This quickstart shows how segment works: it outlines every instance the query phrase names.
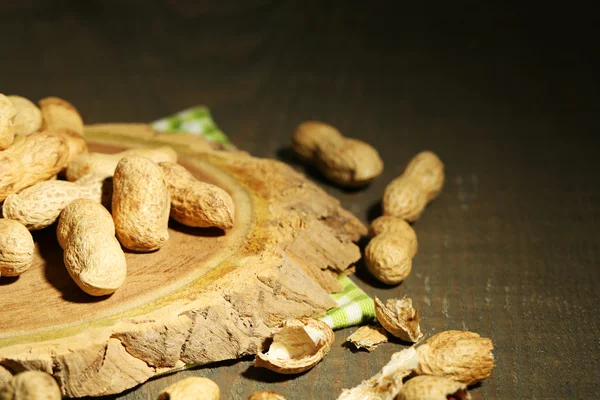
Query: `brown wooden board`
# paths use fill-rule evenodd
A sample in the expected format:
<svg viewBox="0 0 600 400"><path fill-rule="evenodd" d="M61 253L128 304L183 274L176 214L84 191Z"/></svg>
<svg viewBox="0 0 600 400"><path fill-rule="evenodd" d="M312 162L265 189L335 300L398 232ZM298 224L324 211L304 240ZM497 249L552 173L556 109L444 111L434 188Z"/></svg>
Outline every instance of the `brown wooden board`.
<svg viewBox="0 0 600 400"><path fill-rule="evenodd" d="M558 7L495 2L439 2L432 4L385 2L261 1L243 2L109 1L92 5L87 2L26 0L0 3L0 91L20 94L35 99L56 94L76 104L87 123L114 121L150 121L199 103L209 105L217 122L238 147L254 155L296 162L289 154L290 134L298 123L311 118L332 123L347 135L368 141L379 150L385 163L385 173L365 190L348 192L335 188L301 165L296 166L365 222L376 217L383 189L413 155L424 149L435 150L446 164L447 182L443 192L414 226L420 241L412 275L398 288L381 287L370 279L359 263L356 281L370 294L385 298L409 294L422 316L422 329L428 336L445 329L467 328L494 339L497 364L491 377L472 391L473 399L550 398L590 399L600 397L599 249L598 120L599 112L595 30L597 13L570 3ZM375 373L402 344L386 343L372 353L352 352L341 344L353 328L338 331L332 352L313 370L299 377L284 377L251 368L251 361L219 364L153 380L120 397L129 400L153 399L164 386L185 376L209 376L223 388L223 398L242 399L259 388L275 389L290 398L334 399L340 391Z"/></svg>

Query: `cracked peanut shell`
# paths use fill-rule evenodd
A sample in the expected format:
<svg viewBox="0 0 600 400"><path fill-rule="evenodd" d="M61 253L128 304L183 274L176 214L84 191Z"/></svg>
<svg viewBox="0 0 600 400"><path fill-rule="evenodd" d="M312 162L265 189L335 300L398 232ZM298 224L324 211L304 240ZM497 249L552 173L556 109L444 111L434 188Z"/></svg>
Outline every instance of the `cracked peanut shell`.
<svg viewBox="0 0 600 400"><path fill-rule="evenodd" d="M447 377L469 386L489 377L494 366L493 345L490 339L481 337L477 333L465 331L450 330L438 333L416 349L419 356L419 365L416 371L417 375L431 375Z"/></svg>
<svg viewBox="0 0 600 400"><path fill-rule="evenodd" d="M385 305L376 297L374 297L376 315L377 319L385 329L387 331L396 337L408 342L417 342L423 335L420 329L418 311L412 305L412 300L406 297L399 299L389 299Z"/></svg>
<svg viewBox="0 0 600 400"><path fill-rule="evenodd" d="M354 333L349 336L346 340L354 345L358 349L363 348L370 352L376 348L380 344L387 342L388 338L385 329L381 327L365 325L357 329Z"/></svg>
<svg viewBox="0 0 600 400"><path fill-rule="evenodd" d="M255 358L255 366L265 368L281 374L297 374L312 368L322 360L329 351L334 341L334 334L331 328L324 322L313 319L293 319L284 321L281 326L274 331L273 340L266 353L258 353Z"/></svg>

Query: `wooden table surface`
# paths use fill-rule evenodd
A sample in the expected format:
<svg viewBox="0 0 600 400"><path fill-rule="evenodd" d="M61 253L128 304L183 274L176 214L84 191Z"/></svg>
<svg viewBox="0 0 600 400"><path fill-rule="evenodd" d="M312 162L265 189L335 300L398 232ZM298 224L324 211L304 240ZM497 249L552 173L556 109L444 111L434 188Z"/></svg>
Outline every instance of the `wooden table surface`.
<svg viewBox="0 0 600 400"><path fill-rule="evenodd" d="M507 8L478 2L442 4L421 10L411 5L390 7L386 2L255 1L210 3L187 1L123 1L87 2L67 0L53 2L24 0L0 3L0 92L20 94L35 99L50 95L62 96L77 105L87 123L118 121L149 121L195 104L210 105L218 124L238 146L256 155L296 163L289 150L290 134L298 123L308 119L326 120L347 135L368 141L378 149L386 165L383 175L363 191L344 191L329 185L310 169L306 172L366 223L379 215L383 189L413 155L426 148L437 152L446 165L446 184L442 194L414 225L420 242L410 277L398 287L385 287L373 281L360 263L355 281L370 294L384 298L410 295L422 315L422 330L429 336L445 329L468 329L494 339L496 364L492 377L472 390L473 399L588 399L600 397L599 239L598 128L598 69L594 67L593 18L588 10ZM153 380L120 396L124 399L153 399L164 386L186 376L207 376L220 384L224 399L243 399L257 389L273 389L292 399L334 399L341 391L376 373L402 345L389 342L370 354L352 351L342 344L355 327L336 332L336 344L328 357L313 370L300 376L280 376L253 368L250 359L221 363Z"/></svg>

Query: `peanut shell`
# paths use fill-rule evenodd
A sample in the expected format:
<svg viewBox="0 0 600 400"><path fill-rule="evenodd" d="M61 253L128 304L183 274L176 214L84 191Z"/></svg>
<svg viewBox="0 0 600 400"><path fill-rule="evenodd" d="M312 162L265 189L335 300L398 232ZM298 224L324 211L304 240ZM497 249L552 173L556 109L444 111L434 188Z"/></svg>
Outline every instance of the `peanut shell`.
<svg viewBox="0 0 600 400"><path fill-rule="evenodd" d="M180 380L162 390L156 400L219 400L220 396L220 391L218 385L210 379L202 377L191 377Z"/></svg>
<svg viewBox="0 0 600 400"><path fill-rule="evenodd" d="M473 332L452 330L438 333L416 349L419 356L419 365L416 371L417 375L432 375L446 377L465 384L469 386L489 377L494 366L493 347L492 341L487 338L481 338L479 334Z"/></svg>
<svg viewBox="0 0 600 400"><path fill-rule="evenodd" d="M472 396L468 393L467 386L463 383L457 382L451 379L443 377L423 375L415 377L405 382L404 386L398 397L398 400L445 400L449 399L458 400L470 400Z"/></svg>
<svg viewBox="0 0 600 400"><path fill-rule="evenodd" d="M266 353L258 353L255 358L255 366L265 368L283 374L297 374L312 368L321 361L331 348L334 341L334 334L330 327L322 321L311 319L295 319L285 321L274 332L273 341Z"/></svg>
<svg viewBox="0 0 600 400"><path fill-rule="evenodd" d="M398 394L402 390L403 382L403 378L411 374L418 365L418 356L414 348L410 347L392 355L391 360L382 368L380 372L352 389L345 389L337 400L394 400Z"/></svg>
<svg viewBox="0 0 600 400"><path fill-rule="evenodd" d="M402 299L389 299L385 305L376 297L374 297L376 316L381 325L391 334L407 342L417 342L423 335L420 330L419 319L419 315L417 310L413 308L411 299L405 297Z"/></svg>
<svg viewBox="0 0 600 400"><path fill-rule="evenodd" d="M419 219L427 204L437 197L441 191L444 183L444 166L440 159L433 152L425 151L416 155L409 163L402 175L390 182L385 190L382 203L384 215L389 215L399 217L411 222Z"/></svg>
<svg viewBox="0 0 600 400"><path fill-rule="evenodd" d="M257 392L256 392L249 396L247 400L286 400L284 397L277 393L273 391L266 390L262 390Z"/></svg>
<svg viewBox="0 0 600 400"><path fill-rule="evenodd" d="M17 111L13 121L15 133L17 135L29 135L40 130L42 125L42 119L41 110L32 102L26 98L21 96L12 95L8 97Z"/></svg>
<svg viewBox="0 0 600 400"><path fill-rule="evenodd" d="M362 326L346 339L349 342L356 346L357 349L363 348L370 352L376 348L379 344L387 342L388 340L386 332L384 328L373 326Z"/></svg>
<svg viewBox="0 0 600 400"><path fill-rule="evenodd" d="M410 242L401 237L399 237L389 234L383 234L374 237L368 244L365 249L365 261L368 269L374 277L384 283L392 285L400 283L410 274L412 267L412 259L416 247L415 242Z"/></svg>
<svg viewBox="0 0 600 400"><path fill-rule="evenodd" d="M84 135L84 126L83 121L77 109L72 104L65 100L57 97L47 97L39 101L39 104L42 116L42 130L57 131L61 129L68 129L82 136Z"/></svg>
<svg viewBox="0 0 600 400"><path fill-rule="evenodd" d="M170 217L185 225L193 227L215 227L226 229L233 227L235 212L234 204L230 195L224 190L214 185L196 180L191 173L182 166L171 162L160 162L159 165L164 172L169 189L171 201Z"/></svg>
<svg viewBox="0 0 600 400"><path fill-rule="evenodd" d="M14 119L17 113L17 109L13 105L10 99L4 95L0 93L0 150L3 150L7 148L13 143L15 135Z"/></svg>
<svg viewBox="0 0 600 400"><path fill-rule="evenodd" d="M169 239L168 226L170 207L170 195L163 171L158 165L149 159L138 156L131 156L121 159L117 165L113 179L112 213L115 225L117 237L123 246L131 250L142 252L147 252L159 249Z"/></svg>
<svg viewBox="0 0 600 400"><path fill-rule="evenodd" d="M11 380L6 385L0 389L0 400L60 400L62 397L60 389L57 383L52 376L44 372L31 370L23 372L13 376Z"/></svg>
<svg viewBox="0 0 600 400"><path fill-rule="evenodd" d="M23 273L32 265L34 252L34 242L31 234L24 225L18 222L13 220L2 218L0 221L0 276L17 276Z"/></svg>

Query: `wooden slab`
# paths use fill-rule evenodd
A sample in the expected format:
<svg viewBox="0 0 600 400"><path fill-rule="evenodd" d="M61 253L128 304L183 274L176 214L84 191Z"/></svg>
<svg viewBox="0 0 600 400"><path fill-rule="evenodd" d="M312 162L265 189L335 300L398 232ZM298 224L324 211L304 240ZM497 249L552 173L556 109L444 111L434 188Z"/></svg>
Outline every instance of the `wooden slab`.
<svg viewBox="0 0 600 400"><path fill-rule="evenodd" d="M359 249L353 242L366 232L365 226L351 214L340 207L339 202L287 166L274 160L257 159L243 152L216 151L199 139L180 139L174 146L181 156L180 160L197 178L220 186L232 194L236 207L235 227L226 233L216 229L193 229L171 222L169 243L157 252L146 254L127 253L128 277L123 287L110 297L96 298L86 295L72 282L65 269L53 226L34 234L36 252L34 266L18 279L0 279L0 383L12 374L29 369L45 370L57 379L65 396L75 397L114 394L130 388L158 374L180 367L236 358L259 351L272 326L284 318L321 315L335 304L327 293L341 289L335 279L360 258ZM166 136L138 138L125 127L87 129L90 150L114 153L129 147L162 145Z"/></svg>

